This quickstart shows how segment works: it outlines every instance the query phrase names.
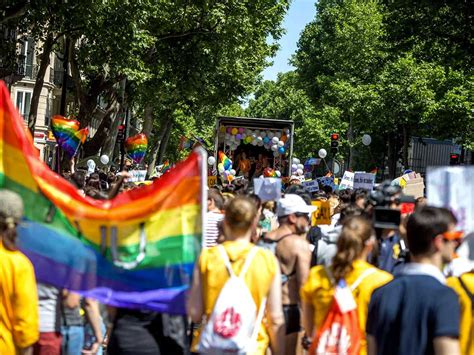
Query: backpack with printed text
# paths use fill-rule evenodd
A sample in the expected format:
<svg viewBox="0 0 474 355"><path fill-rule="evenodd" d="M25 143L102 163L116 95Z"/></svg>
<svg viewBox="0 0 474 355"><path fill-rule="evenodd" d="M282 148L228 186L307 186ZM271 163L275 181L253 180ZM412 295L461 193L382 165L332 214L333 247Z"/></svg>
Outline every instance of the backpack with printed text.
<svg viewBox="0 0 474 355"><path fill-rule="evenodd" d="M258 333L263 316L266 301L264 298L257 313L257 307L247 286L244 280L244 276L253 258L258 251L258 247L253 247L249 252L239 275L237 277L233 271L227 253L222 245L217 246L230 277L221 290L215 304L212 312L202 331L198 348L198 353L209 354L245 354L255 352Z"/></svg>
<svg viewBox="0 0 474 355"><path fill-rule="evenodd" d="M363 335L360 328L357 310L357 306L352 293L366 277L375 272L375 268L369 268L362 273L353 284L349 288L343 279L337 284L331 306L321 327L318 331L310 347L309 354L326 355L354 355L359 354ZM326 269L327 274L331 277L330 271Z"/></svg>

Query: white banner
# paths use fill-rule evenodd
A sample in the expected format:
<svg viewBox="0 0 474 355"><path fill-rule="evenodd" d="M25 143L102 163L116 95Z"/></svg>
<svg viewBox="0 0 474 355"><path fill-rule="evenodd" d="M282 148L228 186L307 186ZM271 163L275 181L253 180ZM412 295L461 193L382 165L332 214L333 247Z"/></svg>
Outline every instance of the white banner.
<svg viewBox="0 0 474 355"><path fill-rule="evenodd" d="M371 191L373 188L375 183L376 175L374 174L368 173L356 172L354 175L354 179L353 188L356 189L363 189Z"/></svg>
<svg viewBox="0 0 474 355"><path fill-rule="evenodd" d="M256 178L252 181L254 181L254 190L256 195L259 196L262 201L272 201L272 200L276 201L280 199L281 195L281 178Z"/></svg>
<svg viewBox="0 0 474 355"><path fill-rule="evenodd" d="M303 181L302 184L309 192L315 192L319 191L319 185L317 180L311 180L307 181Z"/></svg>
<svg viewBox="0 0 474 355"><path fill-rule="evenodd" d="M349 171L345 171L342 179L340 184L339 185L339 190L348 189L353 189L354 181L354 173Z"/></svg>
<svg viewBox="0 0 474 355"><path fill-rule="evenodd" d="M467 167L429 167L427 173L427 197L429 205L448 208L452 210L458 220L458 227L467 233L474 231L474 166Z"/></svg>
<svg viewBox="0 0 474 355"><path fill-rule="evenodd" d="M128 172L131 176L130 178L127 178L127 181L130 182L141 182L145 181L147 170L132 170Z"/></svg>

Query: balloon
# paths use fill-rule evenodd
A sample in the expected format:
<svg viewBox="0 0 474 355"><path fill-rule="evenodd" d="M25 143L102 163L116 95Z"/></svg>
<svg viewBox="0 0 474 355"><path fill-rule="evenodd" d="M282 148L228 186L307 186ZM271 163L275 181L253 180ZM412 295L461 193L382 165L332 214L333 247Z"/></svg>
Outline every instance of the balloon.
<svg viewBox="0 0 474 355"><path fill-rule="evenodd" d="M319 150L318 155L320 158L324 159L327 155L327 151L323 148Z"/></svg>
<svg viewBox="0 0 474 355"><path fill-rule="evenodd" d="M267 136L267 135L266 131L262 131L261 130L260 135L262 138Z"/></svg>
<svg viewBox="0 0 474 355"><path fill-rule="evenodd" d="M109 158L108 156L104 154L104 156L103 154L100 158L100 162L105 165L109 163Z"/></svg>
<svg viewBox="0 0 474 355"><path fill-rule="evenodd" d="M293 160L293 164L300 164L300 160L297 158L293 158L292 162Z"/></svg>
<svg viewBox="0 0 474 355"><path fill-rule="evenodd" d="M277 137L273 137L272 139L272 143L277 144L279 142L279 138Z"/></svg>
<svg viewBox="0 0 474 355"><path fill-rule="evenodd" d="M260 135L260 129L259 131L258 129L253 132L258 136Z"/></svg>
<svg viewBox="0 0 474 355"><path fill-rule="evenodd" d="M218 164L218 169L219 173L223 173L225 170L224 165L221 163Z"/></svg>
<svg viewBox="0 0 474 355"><path fill-rule="evenodd" d="M236 170L232 169L230 171L231 176L232 175L236 175Z"/></svg>
<svg viewBox="0 0 474 355"><path fill-rule="evenodd" d="M281 133L280 132L276 132L275 136L279 138L281 138Z"/></svg>
<svg viewBox="0 0 474 355"><path fill-rule="evenodd" d="M241 132L241 134L245 132L245 129L242 127L241 126L238 130L240 134Z"/></svg>
<svg viewBox="0 0 474 355"><path fill-rule="evenodd" d="M251 144L254 146L258 145L257 144L257 141L256 140L252 140Z"/></svg>
<svg viewBox="0 0 474 355"><path fill-rule="evenodd" d="M242 135L239 133L237 134L235 135L237 136L235 136L237 140L241 140L242 139Z"/></svg>
<svg viewBox="0 0 474 355"><path fill-rule="evenodd" d="M220 126L219 130L221 133L225 133L226 131L226 130L225 126Z"/></svg>
<svg viewBox="0 0 474 355"><path fill-rule="evenodd" d="M297 169L296 173L298 174L296 175L303 175L303 170L301 169Z"/></svg>
<svg viewBox="0 0 474 355"><path fill-rule="evenodd" d="M277 170L275 172L275 176L277 177L281 177L281 172Z"/></svg>
<svg viewBox="0 0 474 355"><path fill-rule="evenodd" d="M304 169L304 165L302 164L297 164L297 168L300 169L304 170L302 169Z"/></svg>
<svg viewBox="0 0 474 355"><path fill-rule="evenodd" d="M263 141L258 141L257 144L259 146L263 146L264 145Z"/></svg>
<svg viewBox="0 0 474 355"><path fill-rule="evenodd" d="M267 138L268 136L271 140L274 136L274 133L270 131L267 132Z"/></svg>
<svg viewBox="0 0 474 355"><path fill-rule="evenodd" d="M242 133L241 135L242 139L244 139L248 136L247 135L246 133Z"/></svg>
<svg viewBox="0 0 474 355"><path fill-rule="evenodd" d="M279 147L284 147L284 145L285 145L283 141L279 141L278 144Z"/></svg>
<svg viewBox="0 0 474 355"><path fill-rule="evenodd" d="M236 135L238 133L238 129L236 128L232 128L231 133L232 135Z"/></svg>
<svg viewBox="0 0 474 355"><path fill-rule="evenodd" d="M286 135L289 135L290 131L290 129L286 128L284 131Z"/></svg>
<svg viewBox="0 0 474 355"><path fill-rule="evenodd" d="M94 161L95 160L89 159L87 162L87 164L88 168L93 169L94 169L96 165Z"/></svg>
<svg viewBox="0 0 474 355"><path fill-rule="evenodd" d="M264 143L267 144L270 142L270 138L268 137L264 137L263 140Z"/></svg>
<svg viewBox="0 0 474 355"><path fill-rule="evenodd" d="M230 128L229 126L226 130L227 133L230 134L231 134L232 130L231 126Z"/></svg>
<svg viewBox="0 0 474 355"><path fill-rule="evenodd" d="M229 133L226 133L225 138L226 140L230 140L231 136Z"/></svg>
<svg viewBox="0 0 474 355"><path fill-rule="evenodd" d="M268 150L269 149L271 148L270 144L264 144L264 148Z"/></svg>
<svg viewBox="0 0 474 355"><path fill-rule="evenodd" d="M279 157L279 155L280 155L278 151L274 151L273 154L274 157Z"/></svg>
<svg viewBox="0 0 474 355"><path fill-rule="evenodd" d="M284 154L285 152L285 148L284 147L280 147L279 146L278 151L280 154Z"/></svg>
<svg viewBox="0 0 474 355"><path fill-rule="evenodd" d="M255 133L253 133L250 135L253 141L254 140L258 137L257 136Z"/></svg>
<svg viewBox="0 0 474 355"><path fill-rule="evenodd" d="M259 136L255 139L257 139L257 142L263 142L263 138L260 136Z"/></svg>
<svg viewBox="0 0 474 355"><path fill-rule="evenodd" d="M214 165L216 161L215 157L213 156L209 156L208 159L208 165L213 166L214 166Z"/></svg>
<svg viewBox="0 0 474 355"><path fill-rule="evenodd" d="M141 133L134 136L128 137L125 141L124 146L125 144L125 149L128 154L135 163L139 164L143 159L146 153L148 145L148 141L146 135Z"/></svg>
<svg viewBox="0 0 474 355"><path fill-rule="evenodd" d="M370 145L372 140L370 135L366 134L365 133L362 137L362 143L366 146Z"/></svg>
<svg viewBox="0 0 474 355"><path fill-rule="evenodd" d="M264 169L263 173L264 177L273 177L274 172L275 171L271 168L268 167Z"/></svg>
<svg viewBox="0 0 474 355"><path fill-rule="evenodd" d="M292 170L295 171L298 169L297 164L293 163L291 167Z"/></svg>
<svg viewBox="0 0 474 355"><path fill-rule="evenodd" d="M272 151L276 152L278 150L278 146L276 145L272 145L271 148Z"/></svg>

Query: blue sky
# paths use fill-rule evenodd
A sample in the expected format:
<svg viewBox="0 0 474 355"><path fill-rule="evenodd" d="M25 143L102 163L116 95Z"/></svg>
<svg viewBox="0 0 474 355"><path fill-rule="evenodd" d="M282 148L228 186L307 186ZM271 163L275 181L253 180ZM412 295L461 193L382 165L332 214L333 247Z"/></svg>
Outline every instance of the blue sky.
<svg viewBox="0 0 474 355"><path fill-rule="evenodd" d="M279 72L286 72L291 70L294 68L289 64L289 60L297 48L297 44L300 35L306 24L313 20L316 12L315 5L315 0L292 0L289 10L284 20L283 26L286 30L286 34L279 40L280 48L275 57L272 58L273 64L262 72L264 80L275 80Z"/></svg>

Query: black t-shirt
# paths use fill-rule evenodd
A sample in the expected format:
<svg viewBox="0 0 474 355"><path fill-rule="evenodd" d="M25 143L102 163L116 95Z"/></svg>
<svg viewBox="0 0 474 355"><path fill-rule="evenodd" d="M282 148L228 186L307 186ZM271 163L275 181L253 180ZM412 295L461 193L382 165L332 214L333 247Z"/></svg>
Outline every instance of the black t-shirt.
<svg viewBox="0 0 474 355"><path fill-rule="evenodd" d="M434 354L433 342L434 338L445 336L458 338L459 334L460 308L456 293L433 276L425 275L401 275L373 292L369 308L366 331L376 339L377 347L377 353L386 355L397 354Z"/></svg>

